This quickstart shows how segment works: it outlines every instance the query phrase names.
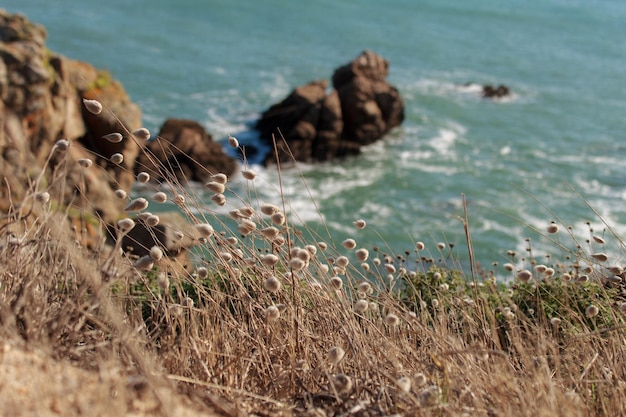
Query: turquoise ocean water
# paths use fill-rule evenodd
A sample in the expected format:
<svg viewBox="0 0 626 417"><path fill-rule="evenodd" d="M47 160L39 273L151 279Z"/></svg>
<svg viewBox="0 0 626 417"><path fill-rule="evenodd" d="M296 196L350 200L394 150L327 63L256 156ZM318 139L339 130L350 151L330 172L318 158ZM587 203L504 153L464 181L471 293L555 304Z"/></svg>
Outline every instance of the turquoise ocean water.
<svg viewBox="0 0 626 417"><path fill-rule="evenodd" d="M454 243L462 261L466 259L461 193L466 195L475 254L482 265L504 261L506 250L524 250L524 236L536 236L528 226L542 229L553 219L572 226L575 234L584 238L589 220L600 235L604 227L597 216L601 214L621 237L626 234L626 2L616 0L480 0L469 2L446 0L335 1L181 0L108 0L10 0L2 6L12 12L20 12L47 27L49 49L109 69L144 111L144 125L154 132L167 117L183 117L198 120L217 138L233 135L249 136L249 125L265 108L283 98L294 87L314 79L329 78L334 68L352 59L368 47L391 61L390 82L398 87L406 102L406 121L383 141L365 149L361 156L338 163L302 167L282 173L286 196L299 220L325 236L325 223L335 240L354 236L359 241L400 252L412 248L415 241ZM484 101L469 89L458 87L468 82L506 84L515 94L505 102ZM276 171L260 169L259 198L276 203ZM357 218L367 219L369 226L356 234L351 222ZM577 192L594 208L595 214Z"/></svg>

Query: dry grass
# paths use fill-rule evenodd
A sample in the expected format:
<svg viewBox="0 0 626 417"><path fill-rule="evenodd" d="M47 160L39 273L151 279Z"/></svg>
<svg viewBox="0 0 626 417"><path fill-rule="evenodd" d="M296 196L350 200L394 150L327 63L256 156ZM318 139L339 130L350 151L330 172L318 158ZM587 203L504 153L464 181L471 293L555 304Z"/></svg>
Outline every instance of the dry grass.
<svg viewBox="0 0 626 417"><path fill-rule="evenodd" d="M620 271L609 271L599 254L578 249L542 268L530 254L523 259L511 254L512 275L527 267L530 274L507 284L496 283L490 274L474 270L468 277L451 263L440 264L440 248L421 247L396 257L370 247L367 261L358 236L362 223L355 224L353 242L314 242L289 222L284 201L260 202L251 179L241 196L225 193L236 227L173 179L164 188L171 199L179 195L178 203L191 225L212 224L216 232L200 225L190 237L199 244L191 273L156 260L144 270L137 267L136 261L104 245L87 252L68 231L67 213L53 209L35 186L23 206L33 210L14 209L0 231L0 332L5 345L0 353L0 408L3 415L193 415L344 415L367 416L399 415L450 416L617 416L626 410L626 360ZM568 234L551 226L546 233ZM19 407L23 396L28 397L29 407Z"/></svg>

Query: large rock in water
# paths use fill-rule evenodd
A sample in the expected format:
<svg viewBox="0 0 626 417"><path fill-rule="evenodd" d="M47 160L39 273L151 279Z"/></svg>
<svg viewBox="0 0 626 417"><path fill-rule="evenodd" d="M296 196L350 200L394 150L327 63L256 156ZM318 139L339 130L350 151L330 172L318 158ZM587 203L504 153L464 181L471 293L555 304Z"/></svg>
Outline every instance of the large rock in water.
<svg viewBox="0 0 626 417"><path fill-rule="evenodd" d="M337 69L333 76L333 90L327 94L328 82L324 80L311 82L297 88L284 100L272 106L263 113L256 126L263 140L270 142L274 136L278 146L278 157L281 162L294 161L322 161L359 153L361 147L378 140L394 127L400 125L404 118L404 103L397 89L386 82L389 66L388 61L370 51L365 51L353 61ZM265 161L272 162L276 156L272 152Z"/></svg>
<svg viewBox="0 0 626 417"><path fill-rule="evenodd" d="M107 74L85 63L74 61L50 52L45 46L46 32L44 28L29 21L23 16L10 14L0 8L0 179L0 209L5 212L9 209L7 201L21 202L26 195L35 191L48 191L55 202L63 207L78 207L83 215L98 217L112 223L120 214L125 202L114 197L114 190L118 188L130 189L133 180L131 167L140 148L130 140L114 145L102 141L101 136L116 131L132 130L142 126L140 109L132 103L122 87ZM82 98L98 98L106 109L98 116L84 112ZM113 152L124 152L126 166L120 167L110 164L107 159ZM68 152L51 152L56 141L62 138L68 139L72 143ZM79 165L78 160L87 157L95 161L94 167L85 169ZM122 127L109 110L122 119Z"/></svg>
<svg viewBox="0 0 626 417"><path fill-rule="evenodd" d="M217 173L223 173L229 176L233 174L237 167L235 160L226 155L221 145L215 142L202 126L195 121L182 119L168 119L161 128L157 140L149 142L137 161L136 171L145 171L149 173L152 179L159 181L170 180L175 180L184 184L189 181L207 182L210 176Z"/></svg>

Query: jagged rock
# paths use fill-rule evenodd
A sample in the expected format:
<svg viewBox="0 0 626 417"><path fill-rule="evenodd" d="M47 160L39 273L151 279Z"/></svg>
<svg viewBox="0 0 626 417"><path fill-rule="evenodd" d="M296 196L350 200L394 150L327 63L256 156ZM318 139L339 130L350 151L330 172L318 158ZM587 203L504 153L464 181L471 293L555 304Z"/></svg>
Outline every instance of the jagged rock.
<svg viewBox="0 0 626 417"><path fill-rule="evenodd" d="M370 51L365 51L352 62L337 69L333 76L333 86L338 92L341 104L344 123L344 129L342 137L358 146L368 145L379 139L394 127L400 125L404 118L404 106L403 101L397 89L389 84L385 80L388 74L388 61Z"/></svg>
<svg viewBox="0 0 626 417"><path fill-rule="evenodd" d="M274 134L278 139L279 161L322 161L359 153L361 147L377 140L403 121L404 117L404 104L398 90L385 81L388 74L388 62L371 51L365 51L353 61L335 70L333 77L333 91L326 95L328 84L325 80L311 82L297 88L283 101L271 107L263 113L256 126L262 139L269 142ZM271 154L266 161L271 162L275 156Z"/></svg>
<svg viewBox="0 0 626 417"><path fill-rule="evenodd" d="M176 180L184 183L190 181L207 182L212 174L223 173L229 176L233 174L236 169L236 162L225 153L221 145L215 142L200 124L192 120L178 119L168 119L161 128L157 140L148 143L144 151L137 160L136 171L147 171L154 180L161 181L176 178Z"/></svg>
<svg viewBox="0 0 626 417"><path fill-rule="evenodd" d="M342 127L340 106L333 106L332 99L327 101L326 92L328 81L321 80L311 82L297 88L286 98L281 102L269 108L258 122L257 127L265 138L269 139L274 134L277 144L279 158L280 162L289 162L294 159L300 161L307 161L313 158L318 159L314 153L313 148L320 148L319 156L324 156L326 152L323 145L316 143L321 132L324 132L324 142L336 142L340 136ZM339 110L339 116L333 113ZM270 158L274 157L273 153Z"/></svg>
<svg viewBox="0 0 626 417"><path fill-rule="evenodd" d="M21 202L31 187L36 185L39 191L48 190L53 200L62 207L78 206L82 213L111 222L119 216L124 202L114 197L114 188L130 189L133 179L132 171L128 173L139 150L138 146L131 141L126 141L114 148L102 141L99 136L122 128L108 110L112 111L129 130L140 127L141 117L139 109L130 100L120 84L88 64L71 60L51 52L45 46L46 32L44 28L27 20L24 16L9 13L0 9L0 180L0 200ZM102 102L107 110L97 117L83 112L82 98L96 98ZM107 159L113 152L124 152L126 167L112 166ZM61 138L69 139L71 146L67 153L52 152L54 144ZM90 168L80 167L76 161L88 157L96 163Z"/></svg>

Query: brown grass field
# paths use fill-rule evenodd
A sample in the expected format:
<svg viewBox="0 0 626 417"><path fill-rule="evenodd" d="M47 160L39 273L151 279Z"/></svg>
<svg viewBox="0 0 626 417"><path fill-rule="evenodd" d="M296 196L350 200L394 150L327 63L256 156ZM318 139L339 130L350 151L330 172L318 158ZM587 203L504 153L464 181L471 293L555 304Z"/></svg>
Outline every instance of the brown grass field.
<svg viewBox="0 0 626 417"><path fill-rule="evenodd" d="M226 220L174 179L157 187L180 207L191 227L187 237L197 244L190 254L192 268L164 258L158 247L146 258L139 260L104 242L88 250L78 242L81 233L69 233L69 210L61 210L43 186L36 186L3 217L0 234L0 414L7 416L193 416L277 416L626 416L626 381L624 272L617 257L602 249L610 237L623 250L619 236L598 237L590 227L588 241L579 242L567 227L546 221L544 237L561 236L555 245L564 256L540 262L529 243L527 254L509 253L510 263L492 266L512 278L505 283L495 280L495 273L477 268L465 271L443 254L447 243L420 243L403 254L386 253L359 240L359 227L371 227L355 220L354 233L341 242L312 240L292 222L284 201L258 201L252 172L248 170L244 195L233 195L226 181L224 194L231 219ZM118 238L126 233L133 223L121 218L117 228ZM562 242L570 239L573 249L565 251ZM221 185L209 184L210 190L221 191ZM218 174L214 183L225 182Z"/></svg>

